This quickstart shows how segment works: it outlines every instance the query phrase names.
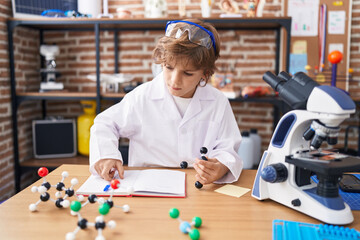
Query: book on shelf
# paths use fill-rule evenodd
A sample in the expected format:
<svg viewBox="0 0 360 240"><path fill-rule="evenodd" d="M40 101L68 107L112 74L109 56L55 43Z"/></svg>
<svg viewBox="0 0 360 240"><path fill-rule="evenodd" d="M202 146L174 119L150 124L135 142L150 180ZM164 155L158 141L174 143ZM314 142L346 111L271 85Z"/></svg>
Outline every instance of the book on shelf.
<svg viewBox="0 0 360 240"><path fill-rule="evenodd" d="M134 196L157 197L163 197L186 198L186 176L185 172L176 170L156 169L146 169L144 170L124 170L124 179L120 179L117 173L114 178L120 181L120 186L116 189L109 188L107 191L103 191L110 182L103 179L99 176L91 175L85 182L75 193L87 196L93 194L100 196L110 196L112 191L114 191L113 196ZM129 193L129 188L133 190Z"/></svg>

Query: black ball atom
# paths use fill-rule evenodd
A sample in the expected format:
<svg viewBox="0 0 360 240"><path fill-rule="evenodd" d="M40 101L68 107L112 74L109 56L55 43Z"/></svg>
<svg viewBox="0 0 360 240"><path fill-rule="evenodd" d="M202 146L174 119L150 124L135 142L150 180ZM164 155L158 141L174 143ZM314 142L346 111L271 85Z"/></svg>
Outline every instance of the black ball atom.
<svg viewBox="0 0 360 240"><path fill-rule="evenodd" d="M98 197L94 194L93 194L89 196L88 199L90 203L95 203L97 198Z"/></svg>
<svg viewBox="0 0 360 240"><path fill-rule="evenodd" d="M65 191L65 195L66 194L70 197L72 197L74 195L75 191L72 189L73 190L69 189Z"/></svg>
<svg viewBox="0 0 360 240"><path fill-rule="evenodd" d="M101 228L99 229L104 229L106 225L105 226L105 222L96 222L95 224L95 228L97 229Z"/></svg>
<svg viewBox="0 0 360 240"><path fill-rule="evenodd" d="M63 189L64 186L65 188L65 184L61 182L59 182L58 184L57 182L56 188L58 191L62 191Z"/></svg>
<svg viewBox="0 0 360 240"><path fill-rule="evenodd" d="M107 199L106 204L108 204L111 209L114 205L114 202L110 200L108 200Z"/></svg>
<svg viewBox="0 0 360 240"><path fill-rule="evenodd" d="M85 219L81 219L80 222L79 220L77 225L82 229L88 228L87 227L87 222L89 222Z"/></svg>
<svg viewBox="0 0 360 240"><path fill-rule="evenodd" d="M203 187L203 184L202 184L198 181L195 182L195 187L199 189Z"/></svg>
<svg viewBox="0 0 360 240"><path fill-rule="evenodd" d="M45 202L49 200L50 198L50 197L49 193L45 192L43 196L43 193L40 197L41 201Z"/></svg>
<svg viewBox="0 0 360 240"><path fill-rule="evenodd" d="M48 191L51 187L51 184L48 182L46 182L41 185L47 188Z"/></svg>
<svg viewBox="0 0 360 240"><path fill-rule="evenodd" d="M60 204L65 200L61 198L60 198L58 199L57 199L55 203L56 207L61 208L62 208L64 207Z"/></svg>
<svg viewBox="0 0 360 240"><path fill-rule="evenodd" d="M180 166L182 169L186 169L188 167L188 163L186 161L182 161L180 164Z"/></svg>
<svg viewBox="0 0 360 240"><path fill-rule="evenodd" d="M208 151L206 147L201 147L200 152L202 154L206 154Z"/></svg>

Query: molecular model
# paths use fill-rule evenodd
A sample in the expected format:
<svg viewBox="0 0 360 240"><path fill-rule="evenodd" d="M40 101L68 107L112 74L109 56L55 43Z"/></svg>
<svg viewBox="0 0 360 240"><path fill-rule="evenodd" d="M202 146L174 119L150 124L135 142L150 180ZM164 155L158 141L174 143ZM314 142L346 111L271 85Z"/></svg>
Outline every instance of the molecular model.
<svg viewBox="0 0 360 240"><path fill-rule="evenodd" d="M56 185L52 185L48 182L46 180L46 176L47 176L49 172L47 168L43 167L41 167L38 171L38 175L43 178L43 182L41 186L37 187L35 186L30 189L34 193L39 192L40 194L40 199L36 203L32 204L29 205L29 210L33 212L37 210L37 206L41 201L44 202L50 200L55 203L56 207L61 208L65 208L69 207L70 203L66 198L75 195L79 201L83 201L83 197L82 195L76 196L75 193L74 188L73 190L74 185L78 184L78 180L74 177L71 181L71 187L69 188L65 188L65 184L63 183L65 179L69 175L67 171L62 172L62 180L58 183ZM51 198L49 193L47 192L51 187L55 187L57 191L55 194L56 200L55 200ZM62 199L62 195L61 191L65 191L65 195Z"/></svg>
<svg viewBox="0 0 360 240"><path fill-rule="evenodd" d="M208 151L206 147L201 147L200 151L201 157L202 160L206 161L208 160L206 156L205 155ZM180 166L182 169L186 169L188 167L188 163L186 161L182 161L180 164ZM203 187L203 184L202 184L198 181L195 182L195 187L199 189Z"/></svg>
<svg viewBox="0 0 360 240"><path fill-rule="evenodd" d="M87 219L83 218L79 212L81 210L82 206L80 202L78 201L73 201L70 207L72 212L74 212L77 214L78 218L77 226L75 230L66 234L66 240L74 240L78 231L81 229L86 229L90 226L91 227L95 227L95 228L98 232L98 234L95 240L105 240L104 236L102 235L102 231L104 230L107 225L110 229L115 228L116 224L115 221L112 220L107 223L104 220L104 216L108 214L110 210L111 206L107 203L104 203L100 205L98 210L101 215L96 217L95 222L95 223L90 222L89 223Z"/></svg>
<svg viewBox="0 0 360 240"><path fill-rule="evenodd" d="M88 196L88 200L82 204L78 201L73 201L70 207L72 215L77 215L78 217L77 228L72 232L67 233L66 240L71 240L75 239L77 232L81 229L85 229L89 226L95 226L98 232L98 237L97 235L96 240L102 240L106 239L101 234L106 225L110 228L114 228L116 225L115 221L110 221L106 224L103 217L105 215L109 212L112 207L122 208L123 212L128 213L130 209L129 205L125 205L121 206L114 205L112 199L114 192L114 190L118 188L120 184L120 180L115 179L111 181L111 185L112 191L109 198L106 202L104 198L99 198L94 194ZM96 202L100 204L99 209L100 216L96 217L95 223L91 223L81 216L79 212L81 208L85 206L89 203L93 204ZM128 193L131 194L133 191ZM128 190L131 191L131 189Z"/></svg>
<svg viewBox="0 0 360 240"><path fill-rule="evenodd" d="M195 228L199 228L202 224L202 219L199 217L193 217L192 221L191 223L184 221L182 221L179 217L180 213L178 209L176 208L172 208L169 212L170 217L174 219L178 219L180 223L180 225L179 227L181 232L186 233L184 234L189 234L190 239L194 240L198 240L200 237L200 232ZM192 229L192 226L197 227Z"/></svg>

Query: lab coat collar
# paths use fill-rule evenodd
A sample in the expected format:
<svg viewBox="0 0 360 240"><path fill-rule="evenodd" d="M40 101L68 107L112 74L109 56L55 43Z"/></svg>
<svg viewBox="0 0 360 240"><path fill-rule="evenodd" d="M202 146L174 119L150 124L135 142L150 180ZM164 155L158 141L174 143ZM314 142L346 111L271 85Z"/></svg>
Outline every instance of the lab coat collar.
<svg viewBox="0 0 360 240"><path fill-rule="evenodd" d="M177 118L181 119L181 117L172 96L168 91L165 84L162 71L154 80L150 93L150 99L155 100L164 100L162 104L163 109L170 114L174 114ZM202 109L201 105L201 101L214 101L216 98L213 92L208 90L212 86L208 86L202 87L197 87L197 88L185 114L181 121L180 126L187 122L190 119L194 117L199 113L200 113Z"/></svg>

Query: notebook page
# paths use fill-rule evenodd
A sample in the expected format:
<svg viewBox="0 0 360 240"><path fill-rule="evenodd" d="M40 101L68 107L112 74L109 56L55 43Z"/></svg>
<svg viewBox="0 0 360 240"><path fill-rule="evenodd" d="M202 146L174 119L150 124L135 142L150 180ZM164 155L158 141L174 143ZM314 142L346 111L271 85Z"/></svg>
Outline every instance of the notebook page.
<svg viewBox="0 0 360 240"><path fill-rule="evenodd" d="M180 171L172 170L164 170L150 169L148 170L142 170L137 179L135 183L134 188L135 192L146 192L161 193L168 194L185 195L185 173Z"/></svg>

